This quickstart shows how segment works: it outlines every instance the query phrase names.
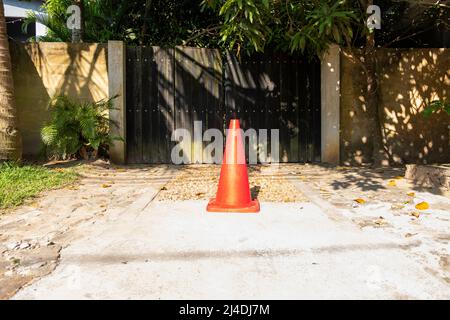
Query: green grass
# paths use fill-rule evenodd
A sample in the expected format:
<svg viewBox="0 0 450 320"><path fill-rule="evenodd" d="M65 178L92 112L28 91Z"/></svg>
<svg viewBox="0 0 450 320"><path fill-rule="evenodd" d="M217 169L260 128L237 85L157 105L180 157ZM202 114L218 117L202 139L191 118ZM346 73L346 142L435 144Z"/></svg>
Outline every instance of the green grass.
<svg viewBox="0 0 450 320"><path fill-rule="evenodd" d="M37 165L21 165L9 163L0 164L0 210L14 207L22 204L25 200L36 196L43 191L57 188L74 182L78 176L74 169L50 169Z"/></svg>

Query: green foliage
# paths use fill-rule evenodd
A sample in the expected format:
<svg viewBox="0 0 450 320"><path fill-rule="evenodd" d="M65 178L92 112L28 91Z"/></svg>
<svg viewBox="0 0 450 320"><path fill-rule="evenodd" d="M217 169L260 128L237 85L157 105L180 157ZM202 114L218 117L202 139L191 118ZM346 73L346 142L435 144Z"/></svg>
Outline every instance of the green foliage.
<svg viewBox="0 0 450 320"><path fill-rule="evenodd" d="M428 107L424 109L423 114L426 118L428 118L433 114L441 112L446 112L449 116L450 114L450 102L446 101L435 100L437 101L433 101Z"/></svg>
<svg viewBox="0 0 450 320"><path fill-rule="evenodd" d="M218 41L214 32L219 21L218 17L211 11L202 11L197 0L84 0L84 27L83 42L106 42L110 40L122 40L129 44L154 45L166 47L185 44L203 47L214 47ZM29 23L39 22L48 27L48 35L39 38L43 41L56 41L71 42L71 33L66 24L68 16L66 9L74 2L71 0L47 0L42 6L47 15L29 13L25 25L25 29Z"/></svg>
<svg viewBox="0 0 450 320"><path fill-rule="evenodd" d="M263 51L266 47L286 51L301 51L312 56L324 52L331 43L359 47L366 45L366 37L369 31L365 26L367 1L363 0L84 0L84 42L105 42L109 40L124 40L127 44L154 45L165 47L172 47L176 45L187 45L199 47L224 48L239 52L251 53ZM376 44L382 46L406 45L410 46L431 44L432 36L448 27L449 7L436 2L405 0L378 0L374 2L382 8L382 29L375 32ZM39 21L48 27L48 34L40 39L46 41L71 41L71 34L66 25L67 17L66 8L72 4L73 0L47 0L42 6L47 15L30 13L26 23Z"/></svg>
<svg viewBox="0 0 450 320"><path fill-rule="evenodd" d="M44 190L48 190L72 183L77 179L77 174L74 169L56 170L48 169L44 167L35 165L21 165L14 163L9 163L8 162L0 164L0 209L4 209L22 204L24 200L37 195Z"/></svg>
<svg viewBox="0 0 450 320"><path fill-rule="evenodd" d="M105 42L109 40L120 39L125 39L129 36L123 23L127 20L127 16L130 9L127 1L102 0L94 1L84 0L84 33L83 38L85 42ZM55 42L71 42L71 32L67 27L66 23L69 16L66 12L67 8L74 3L72 0L47 0L42 6L42 11L47 14L29 12L27 17L23 26L25 30L30 23L38 22L46 26L48 30L46 35L40 38L41 41Z"/></svg>
<svg viewBox="0 0 450 320"><path fill-rule="evenodd" d="M263 1L255 0L203 0L203 6L209 6L212 10L216 10L223 19L221 34L221 41L231 50L251 52L256 51L262 52L267 45L283 50L307 52L313 55L319 54L326 50L331 43L348 44L352 39L354 25L359 19L352 7L345 1L324 0L316 1L290 1L268 0Z"/></svg>
<svg viewBox="0 0 450 320"><path fill-rule="evenodd" d="M109 147L115 140L121 140L121 137L111 137L109 134L109 127L111 123L107 115L107 111L111 109L111 100L114 98L93 103L92 102L82 103L74 101L65 96L58 96L51 100L49 107L52 113L52 118L50 122L42 128L41 133L42 140L47 148L47 152L52 157L67 159L80 153L80 151L99 151L101 155L106 155Z"/></svg>

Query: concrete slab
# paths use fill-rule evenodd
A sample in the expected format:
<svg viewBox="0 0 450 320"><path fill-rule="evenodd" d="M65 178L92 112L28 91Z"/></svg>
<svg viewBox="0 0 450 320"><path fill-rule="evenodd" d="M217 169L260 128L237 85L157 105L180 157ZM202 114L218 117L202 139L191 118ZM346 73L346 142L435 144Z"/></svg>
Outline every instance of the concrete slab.
<svg viewBox="0 0 450 320"><path fill-rule="evenodd" d="M427 299L431 298L450 299L450 285L429 273L408 254L408 248L420 246L420 242L409 241L391 234L362 231L350 224L330 220L316 205L305 203L285 204L263 203L261 214L206 214L206 201L184 201L180 202L152 202L144 211L128 213L95 227L90 235L73 243L62 251L59 265L54 272L20 291L14 298L19 299L317 299L392 299Z"/></svg>

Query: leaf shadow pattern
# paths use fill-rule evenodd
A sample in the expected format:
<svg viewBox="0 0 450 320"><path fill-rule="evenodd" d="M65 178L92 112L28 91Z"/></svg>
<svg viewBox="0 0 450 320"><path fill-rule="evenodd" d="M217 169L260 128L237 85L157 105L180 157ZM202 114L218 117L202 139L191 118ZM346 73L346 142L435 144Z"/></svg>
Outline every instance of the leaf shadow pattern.
<svg viewBox="0 0 450 320"><path fill-rule="evenodd" d="M389 179L393 179L398 176L402 176L404 173L404 169L399 168L387 169L380 169L360 168L348 170L342 173L343 177L338 180L334 180L331 185L334 190L340 190L352 188L357 189L361 191L377 191L381 190L386 189L385 185L385 181Z"/></svg>

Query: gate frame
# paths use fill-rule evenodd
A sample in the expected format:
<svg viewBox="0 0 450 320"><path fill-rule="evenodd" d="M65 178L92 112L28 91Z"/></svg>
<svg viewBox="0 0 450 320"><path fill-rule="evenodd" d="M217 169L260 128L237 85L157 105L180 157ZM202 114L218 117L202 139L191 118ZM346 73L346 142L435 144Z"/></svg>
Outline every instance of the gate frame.
<svg viewBox="0 0 450 320"><path fill-rule="evenodd" d="M333 44L321 59L321 163L328 163L336 165L340 163L340 56L341 48ZM110 119L113 123L110 130L111 134L122 137L124 141L116 141L110 148L110 155L112 163L121 164L126 164L126 52L126 45L121 41L108 41L108 65L109 97L118 96L112 102L113 108L109 113Z"/></svg>

